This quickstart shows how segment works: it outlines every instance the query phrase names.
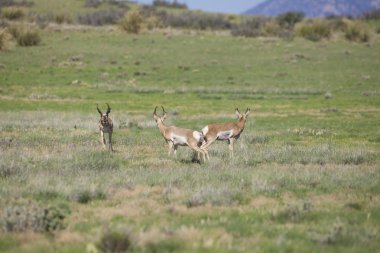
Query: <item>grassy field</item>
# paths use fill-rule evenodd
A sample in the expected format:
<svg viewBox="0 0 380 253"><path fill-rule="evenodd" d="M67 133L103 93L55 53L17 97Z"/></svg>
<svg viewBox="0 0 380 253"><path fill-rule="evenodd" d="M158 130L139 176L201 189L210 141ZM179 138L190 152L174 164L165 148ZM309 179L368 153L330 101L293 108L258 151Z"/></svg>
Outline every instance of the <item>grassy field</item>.
<svg viewBox="0 0 380 253"><path fill-rule="evenodd" d="M103 246L108 248L131 244L128 252L376 252L380 247L380 101L379 96L380 38L376 34L368 44L351 43L338 39L320 42L311 42L301 39L289 41L273 38L234 38L222 32L163 30L136 35L125 34L115 26L96 28L67 25L50 25L42 31L42 44L35 47L17 47L0 55L0 252L100 252ZM226 143L217 143L210 147L211 160L203 164L193 163L190 149L181 147L177 158L167 157L167 147L152 118L155 105L163 105L168 112L168 124L199 130L209 122L235 121L234 108L252 108L244 131L235 148L235 157L230 159ZM114 154L103 150L99 142L97 103L104 109L108 102L112 109L111 115L115 123L114 138Z"/></svg>

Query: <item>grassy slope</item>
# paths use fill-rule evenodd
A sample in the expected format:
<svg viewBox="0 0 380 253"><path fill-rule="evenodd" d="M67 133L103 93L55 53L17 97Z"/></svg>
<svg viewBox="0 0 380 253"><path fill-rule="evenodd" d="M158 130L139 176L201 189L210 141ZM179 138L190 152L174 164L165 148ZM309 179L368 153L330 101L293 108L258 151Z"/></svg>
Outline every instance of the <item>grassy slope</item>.
<svg viewBox="0 0 380 253"><path fill-rule="evenodd" d="M95 241L104 223L129 226L136 238L135 252L187 252L191 250L199 252L271 252L279 250L313 252L370 252L379 247L380 216L379 161L379 62L380 44L375 40L372 46L343 42L310 43L301 39L289 42L272 39L244 39L203 33L192 35L173 31L169 37L159 33L134 36L124 34L113 28L76 31L62 27L57 31L43 31L43 45L1 53L0 88L1 146L1 170L12 169L1 178L0 205L6 207L23 200L29 200L45 205L66 204L71 209L66 228L51 238L40 233L0 234L0 250L6 252L52 252L58 249L63 252L83 252L87 244ZM234 118L234 107L252 107L252 114L241 138L236 144L236 158L230 161L225 143L215 144L211 149L212 160L205 165L192 164L190 150L181 148L177 159L167 158L166 148L150 116L154 106L163 104L169 112L169 123L199 129L210 121L226 121ZM98 144L96 102L102 105L109 101L116 126L114 138L116 153L111 155L102 151ZM77 196L86 192L102 192L106 196L83 205L77 202ZM324 112L329 108L335 108L338 112ZM125 128L129 123L140 127ZM331 99L324 98L329 91Z"/></svg>

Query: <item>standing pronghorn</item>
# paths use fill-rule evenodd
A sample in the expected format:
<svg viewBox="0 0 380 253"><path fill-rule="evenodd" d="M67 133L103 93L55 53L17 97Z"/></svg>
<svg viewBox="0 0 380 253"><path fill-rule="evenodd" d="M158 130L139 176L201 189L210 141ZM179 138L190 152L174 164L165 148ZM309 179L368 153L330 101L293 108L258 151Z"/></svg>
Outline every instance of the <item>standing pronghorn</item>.
<svg viewBox="0 0 380 253"><path fill-rule="evenodd" d="M214 141L219 140L227 140L229 144L230 157L233 157L233 148L234 142L239 138L241 133L243 132L246 120L250 112L249 107L244 114L241 114L236 107L236 113L238 117L238 121L233 123L232 122L226 123L213 123L209 124L202 129L202 131L205 140L201 147L206 153L207 159L209 159L209 155L207 149Z"/></svg>
<svg viewBox="0 0 380 253"><path fill-rule="evenodd" d="M153 118L154 118L161 133L167 143L168 143L169 147L168 155L170 156L172 149L175 156L178 146L187 146L191 148L196 151L198 156L198 160L200 160L200 153L205 162L205 155L206 155L205 151L200 148L201 145L204 140L201 132L196 131L188 129L181 128L173 126L167 126L163 123L166 118L166 113L163 107L162 108L164 114L161 117L156 114L157 106L156 106L153 113Z"/></svg>
<svg viewBox="0 0 380 253"><path fill-rule="evenodd" d="M108 140L109 150L113 152L112 143L113 123L111 118L109 116L110 111L111 113L111 109L108 104L109 103L106 103L108 108L107 109L106 113L102 113L98 107L98 103L97 105L97 109L100 115L99 126L101 141L103 145L104 148L106 144L104 133L108 133Z"/></svg>

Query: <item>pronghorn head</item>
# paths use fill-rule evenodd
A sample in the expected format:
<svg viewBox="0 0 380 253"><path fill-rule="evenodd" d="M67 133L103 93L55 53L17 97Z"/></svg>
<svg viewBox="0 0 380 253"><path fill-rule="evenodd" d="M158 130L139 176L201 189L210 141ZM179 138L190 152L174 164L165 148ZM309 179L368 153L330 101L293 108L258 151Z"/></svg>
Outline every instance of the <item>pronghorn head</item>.
<svg viewBox="0 0 380 253"><path fill-rule="evenodd" d="M103 125L107 125L109 121L109 113L111 112L111 108L110 108L108 103L106 103L107 105L107 109L106 113L102 113L102 110L101 112L98 106L98 103L97 106L97 111L99 112L100 116L100 123Z"/></svg>
<svg viewBox="0 0 380 253"><path fill-rule="evenodd" d="M153 117L155 120L157 124L162 123L163 123L166 118L167 115L165 109L164 111L164 107L162 105L161 107L163 111L163 115L161 117L157 115L157 112L156 111L158 107L156 106L153 113Z"/></svg>
<svg viewBox="0 0 380 253"><path fill-rule="evenodd" d="M245 113L244 114L240 113L240 112L238 108L236 108L235 112L238 117L238 119L239 121L244 120L245 122L250 112L250 108L247 108Z"/></svg>

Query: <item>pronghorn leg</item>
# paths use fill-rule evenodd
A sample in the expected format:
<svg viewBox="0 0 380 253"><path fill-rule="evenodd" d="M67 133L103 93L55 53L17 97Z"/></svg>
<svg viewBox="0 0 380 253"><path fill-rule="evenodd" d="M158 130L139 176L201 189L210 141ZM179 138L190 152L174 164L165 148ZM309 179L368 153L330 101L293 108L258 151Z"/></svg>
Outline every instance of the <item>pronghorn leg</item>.
<svg viewBox="0 0 380 253"><path fill-rule="evenodd" d="M108 143L109 141L108 145L109 143L109 150L112 151L113 151L112 142L112 132L109 132L108 137L109 137L108 140L109 138Z"/></svg>
<svg viewBox="0 0 380 253"><path fill-rule="evenodd" d="M203 161L207 160L206 159L205 154L206 154L204 150L200 148L196 145L188 144L188 146L197 152L198 156L198 160L200 161L200 154L202 154Z"/></svg>
<svg viewBox="0 0 380 253"><path fill-rule="evenodd" d="M230 158L233 158L234 156L233 152L234 150L234 146L233 148L234 142L234 138L229 138L229 146L230 154Z"/></svg>
<svg viewBox="0 0 380 253"><path fill-rule="evenodd" d="M105 142L104 132L101 130L100 131L100 135L101 139L100 137L101 140L100 140L103 146L104 149L106 143Z"/></svg>
<svg viewBox="0 0 380 253"><path fill-rule="evenodd" d="M209 156L207 148L215 141L216 141L217 138L212 138L214 139L210 139L207 141L203 142L200 148L200 149L204 150L203 151L206 155L208 160L209 160Z"/></svg>
<svg viewBox="0 0 380 253"><path fill-rule="evenodd" d="M170 156L172 152L173 148L173 142L169 141L168 142L168 156Z"/></svg>
<svg viewBox="0 0 380 253"><path fill-rule="evenodd" d="M175 158L177 155L177 153L178 145L173 145L174 153Z"/></svg>

